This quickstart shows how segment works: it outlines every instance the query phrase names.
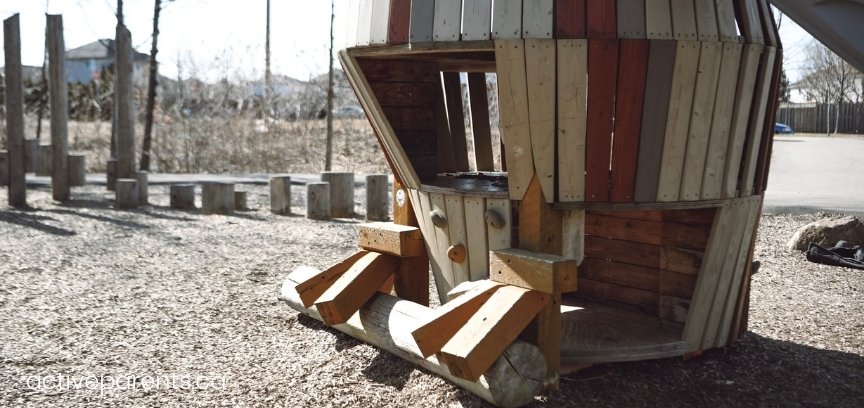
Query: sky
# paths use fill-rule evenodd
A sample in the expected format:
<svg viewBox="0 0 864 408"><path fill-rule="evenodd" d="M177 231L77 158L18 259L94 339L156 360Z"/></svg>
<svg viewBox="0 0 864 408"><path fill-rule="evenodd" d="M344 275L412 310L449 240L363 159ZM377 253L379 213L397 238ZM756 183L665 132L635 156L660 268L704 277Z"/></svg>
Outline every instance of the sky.
<svg viewBox="0 0 864 408"><path fill-rule="evenodd" d="M193 73L209 80L263 77L266 10L266 0L163 0L164 5L160 23L159 50L160 73L176 79L179 70L185 78ZM327 71L327 50L329 37L330 2L325 0L271 0L271 47L273 72L304 80ZM0 18L5 19L17 12L21 14L22 56L25 65L40 66L43 61L45 13L63 14L66 48L70 49L104 38L114 38L116 0L0 0ZM784 55L787 74L793 83L800 77L800 68L806 61L806 47L814 40L789 18L782 18L781 37L785 48ZM124 0L126 23L132 33L133 44L139 52L149 54L154 0ZM336 20L334 24L336 49L346 47L348 20L348 0L336 0Z"/></svg>

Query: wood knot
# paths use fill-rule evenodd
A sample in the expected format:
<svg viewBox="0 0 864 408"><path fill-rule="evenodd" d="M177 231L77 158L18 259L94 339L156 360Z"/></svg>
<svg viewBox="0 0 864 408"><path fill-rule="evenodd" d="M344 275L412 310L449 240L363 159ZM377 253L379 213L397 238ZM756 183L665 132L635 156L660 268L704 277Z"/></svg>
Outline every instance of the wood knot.
<svg viewBox="0 0 864 408"><path fill-rule="evenodd" d="M505 227L506 223L505 219L500 213L493 209L488 209L485 213L485 219L488 224L495 228L500 229Z"/></svg>
<svg viewBox="0 0 864 408"><path fill-rule="evenodd" d="M458 263L462 263L465 261L467 253L466 252L465 246L461 244L457 244L448 248L447 254L449 259L454 262Z"/></svg>
<svg viewBox="0 0 864 408"><path fill-rule="evenodd" d="M432 210L429 215L432 222L436 227L440 228L444 228L447 224L447 220L445 215L441 211L437 210Z"/></svg>

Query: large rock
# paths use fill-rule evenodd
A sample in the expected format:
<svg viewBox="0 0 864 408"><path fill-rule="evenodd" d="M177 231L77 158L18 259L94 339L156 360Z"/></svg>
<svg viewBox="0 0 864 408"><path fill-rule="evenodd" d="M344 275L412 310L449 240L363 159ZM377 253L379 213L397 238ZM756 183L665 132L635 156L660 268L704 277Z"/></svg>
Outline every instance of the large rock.
<svg viewBox="0 0 864 408"><path fill-rule="evenodd" d="M795 250L805 251L811 242L821 246L832 246L839 241L843 240L853 245L864 245L864 223L856 217L835 217L814 222L805 226L798 230L789 242L788 247Z"/></svg>

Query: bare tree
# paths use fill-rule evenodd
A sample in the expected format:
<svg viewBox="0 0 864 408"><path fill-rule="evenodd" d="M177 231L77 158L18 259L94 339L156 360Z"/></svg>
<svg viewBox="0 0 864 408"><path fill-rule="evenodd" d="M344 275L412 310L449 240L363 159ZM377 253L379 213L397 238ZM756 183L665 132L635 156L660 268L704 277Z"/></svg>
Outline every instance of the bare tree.
<svg viewBox="0 0 864 408"><path fill-rule="evenodd" d="M139 170L148 171L150 167L150 152L151 148L155 103L158 81L158 68L157 55L158 51L159 21L160 14L162 7L162 0L155 0L154 5L153 30L149 66L149 77L145 116L145 125L142 143L142 155Z"/></svg>
<svg viewBox="0 0 864 408"><path fill-rule="evenodd" d="M334 88L334 60L333 56L334 46L334 31L335 9L335 0L331 0L330 42L329 51L329 70L328 77L327 100L327 130L325 171L332 171L332 155L333 133L333 110Z"/></svg>
<svg viewBox="0 0 864 408"><path fill-rule="evenodd" d="M840 108L844 102L849 101L853 89L856 72L853 67L822 44L815 41L807 48L807 63L803 68L804 76L800 83L800 87L808 97L821 103L836 104L833 133L837 132ZM829 125L828 134L832 133Z"/></svg>
<svg viewBox="0 0 864 408"><path fill-rule="evenodd" d="M270 39L271 29L271 4L270 0L266 0L266 27L265 50L265 63L264 96L264 101L263 118L266 119L271 114L272 92L271 54L271 43Z"/></svg>

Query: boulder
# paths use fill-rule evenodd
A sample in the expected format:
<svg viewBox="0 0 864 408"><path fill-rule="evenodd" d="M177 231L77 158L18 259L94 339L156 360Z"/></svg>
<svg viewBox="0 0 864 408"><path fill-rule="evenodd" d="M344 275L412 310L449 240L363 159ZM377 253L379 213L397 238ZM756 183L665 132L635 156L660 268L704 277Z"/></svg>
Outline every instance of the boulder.
<svg viewBox="0 0 864 408"><path fill-rule="evenodd" d="M811 242L824 247L829 247L842 240L854 245L864 245L864 223L856 217L835 217L827 219L821 220L809 224L803 227L796 232L788 244L789 249L803 251L807 250L808 246Z"/></svg>

